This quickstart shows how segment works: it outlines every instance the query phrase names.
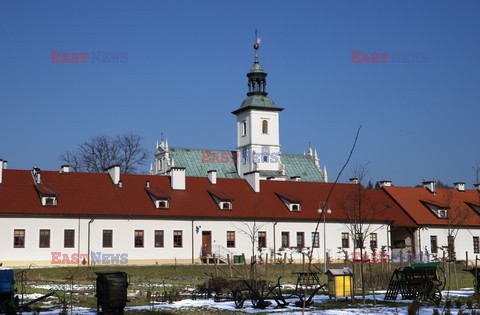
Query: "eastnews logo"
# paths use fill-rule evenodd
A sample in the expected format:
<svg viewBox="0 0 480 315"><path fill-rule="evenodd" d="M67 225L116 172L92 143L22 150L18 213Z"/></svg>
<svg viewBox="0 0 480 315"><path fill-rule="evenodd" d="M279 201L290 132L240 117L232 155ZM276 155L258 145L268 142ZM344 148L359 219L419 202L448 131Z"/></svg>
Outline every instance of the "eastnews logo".
<svg viewBox="0 0 480 315"><path fill-rule="evenodd" d="M128 53L124 52L120 53L94 51L90 54L85 52L74 52L70 54L66 52L56 51L51 51L52 56L51 63L88 63L90 59L91 63L128 63Z"/></svg>
<svg viewBox="0 0 480 315"><path fill-rule="evenodd" d="M128 253L115 254L96 252L91 251L90 260L90 264L95 265L124 265L128 264ZM69 255L69 254L58 252L51 252L52 259L51 260L51 264L80 264L86 265L88 260L88 254L80 254L74 253Z"/></svg>
<svg viewBox="0 0 480 315"><path fill-rule="evenodd" d="M352 58L351 61L353 63L389 63L389 59L391 63L426 63L428 60L427 54L422 53L407 52L395 51L390 53L386 52L375 52L371 53L358 51L351 51Z"/></svg>
<svg viewBox="0 0 480 315"><path fill-rule="evenodd" d="M260 153L252 152L254 153L247 152L243 155L236 152L224 152L220 153L208 151L201 151L202 157L202 163L237 163L238 159L245 163L279 163L279 153Z"/></svg>
<svg viewBox="0 0 480 315"><path fill-rule="evenodd" d="M390 256L385 253L374 253L370 254L366 253L363 253L363 258L360 252L352 252L352 263L355 264L365 263L374 264L387 264L389 260ZM424 254L416 255L408 253L396 252L392 252L391 259L390 263L400 264L421 263L425 263L430 261L428 254Z"/></svg>

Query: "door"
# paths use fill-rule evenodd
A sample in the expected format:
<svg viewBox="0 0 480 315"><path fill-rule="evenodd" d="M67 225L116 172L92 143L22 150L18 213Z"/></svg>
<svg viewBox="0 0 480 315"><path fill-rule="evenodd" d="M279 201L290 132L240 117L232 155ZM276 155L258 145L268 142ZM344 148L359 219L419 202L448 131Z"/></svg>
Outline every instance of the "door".
<svg viewBox="0 0 480 315"><path fill-rule="evenodd" d="M211 255L211 231L202 231L202 256L206 256Z"/></svg>

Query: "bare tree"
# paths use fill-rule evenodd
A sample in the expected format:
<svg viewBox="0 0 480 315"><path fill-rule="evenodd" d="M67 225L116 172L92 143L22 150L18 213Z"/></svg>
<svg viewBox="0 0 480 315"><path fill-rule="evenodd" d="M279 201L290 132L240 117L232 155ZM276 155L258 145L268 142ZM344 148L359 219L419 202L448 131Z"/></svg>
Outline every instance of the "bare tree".
<svg viewBox="0 0 480 315"><path fill-rule="evenodd" d="M449 261L456 261L455 244L455 240L461 227L463 227L468 217L469 211L467 207L462 205L460 201L454 199L454 193L453 189L445 189L445 193L443 198L445 209L448 211L446 220L447 226L447 252Z"/></svg>
<svg viewBox="0 0 480 315"><path fill-rule="evenodd" d="M367 165L357 165L352 168L351 176L356 179L357 183L352 185L351 192L345 195L341 206L347 217L345 225L349 232L354 242L354 261L359 259L360 267L360 274L362 297L363 304L365 302L365 286L364 259L366 246L365 245L365 240L378 230L382 228L382 225L373 224L377 219L386 210L369 199L367 190L362 185L365 181L368 170ZM359 249L360 258L357 254Z"/></svg>
<svg viewBox="0 0 480 315"><path fill-rule="evenodd" d="M78 146L75 151L67 151L58 158L71 166L74 171L85 172L102 172L107 168L113 165L120 165L122 173L138 173L138 167L145 164L149 152L141 146L141 137L134 134L125 134L112 137L106 135L93 137Z"/></svg>
<svg viewBox="0 0 480 315"><path fill-rule="evenodd" d="M472 169L474 173L474 183L472 184L476 184L480 183L480 160L476 160L474 166L472 166Z"/></svg>

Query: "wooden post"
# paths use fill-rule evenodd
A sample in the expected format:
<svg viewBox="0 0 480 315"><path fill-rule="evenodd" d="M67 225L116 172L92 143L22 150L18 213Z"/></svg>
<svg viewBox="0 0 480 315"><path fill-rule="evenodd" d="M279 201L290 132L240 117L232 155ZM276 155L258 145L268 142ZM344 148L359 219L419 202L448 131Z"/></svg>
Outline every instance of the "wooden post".
<svg viewBox="0 0 480 315"><path fill-rule="evenodd" d="M215 276L218 277L218 271L216 255L214 254L213 253L213 257L215 268Z"/></svg>
<svg viewBox="0 0 480 315"><path fill-rule="evenodd" d="M267 279L268 275L268 253L266 254L265 267L265 276Z"/></svg>
<svg viewBox="0 0 480 315"><path fill-rule="evenodd" d="M230 258L230 254L227 254L227 259L229 267L230 275L231 279L233 277L232 268L231 260Z"/></svg>
<svg viewBox="0 0 480 315"><path fill-rule="evenodd" d="M403 263L403 250L400 250L400 264L402 267Z"/></svg>
<svg viewBox="0 0 480 315"><path fill-rule="evenodd" d="M477 270L478 264L477 265L478 259L478 255L475 255L475 272L474 287L475 297L478 304L479 301L479 297L480 295L478 291L478 284L477 280L478 274L478 268Z"/></svg>
<svg viewBox="0 0 480 315"><path fill-rule="evenodd" d="M285 269L286 265L287 253L284 253L283 264L283 268L282 275L285 276Z"/></svg>
<svg viewBox="0 0 480 315"><path fill-rule="evenodd" d="M456 265L456 261L453 262L454 269L454 273L456 288L457 291L458 289L458 281L457 276Z"/></svg>
<svg viewBox="0 0 480 315"><path fill-rule="evenodd" d="M302 271L305 272L305 253L302 252Z"/></svg>
<svg viewBox="0 0 480 315"><path fill-rule="evenodd" d="M446 270L445 263L445 251L443 251L442 261L443 269Z"/></svg>
<svg viewBox="0 0 480 315"><path fill-rule="evenodd" d="M245 256L245 255L246 254L242 253L242 257L244 264L245 278L249 277L248 276L247 267Z"/></svg>
<svg viewBox="0 0 480 315"><path fill-rule="evenodd" d="M467 271L468 267L468 251L466 251L466 266L465 268Z"/></svg>

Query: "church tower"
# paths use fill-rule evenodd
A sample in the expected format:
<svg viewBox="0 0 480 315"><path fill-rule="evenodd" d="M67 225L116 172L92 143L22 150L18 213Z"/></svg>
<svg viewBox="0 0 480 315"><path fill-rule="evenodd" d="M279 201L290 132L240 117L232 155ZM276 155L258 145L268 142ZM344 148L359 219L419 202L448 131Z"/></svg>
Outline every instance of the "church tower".
<svg viewBox="0 0 480 315"><path fill-rule="evenodd" d="M232 112L237 118L237 167L238 175L243 178L245 173L259 171L261 179L270 179L285 180L285 174L284 166L281 162L280 152L279 131L279 112L284 109L277 106L272 99L267 96L266 85L266 79L267 75L259 61L258 53L260 41L258 37L253 47L255 52L254 62L247 76L248 80L248 90L247 97L242 103L239 108Z"/></svg>

